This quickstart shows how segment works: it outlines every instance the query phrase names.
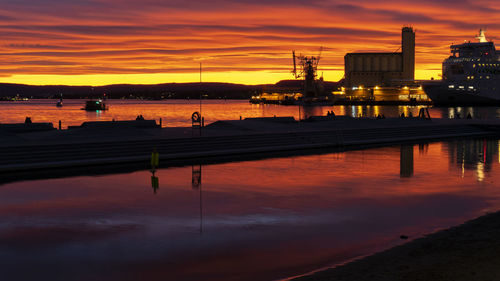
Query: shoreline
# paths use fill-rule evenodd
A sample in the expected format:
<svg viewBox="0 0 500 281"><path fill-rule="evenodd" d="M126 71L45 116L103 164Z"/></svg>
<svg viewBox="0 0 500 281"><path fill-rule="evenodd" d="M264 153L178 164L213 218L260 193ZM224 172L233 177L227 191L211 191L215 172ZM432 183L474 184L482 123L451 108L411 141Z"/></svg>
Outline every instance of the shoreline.
<svg viewBox="0 0 500 281"><path fill-rule="evenodd" d="M343 281L366 280L382 280L386 281L401 280L409 281L426 280L453 280L457 281L482 280L491 280L500 275L500 258L497 254L500 250L500 212L495 212L468 221L457 226L435 232L409 242L366 257L362 257L348 263L332 268L318 271L306 276L292 277L285 280L304 281L319 281L334 280Z"/></svg>

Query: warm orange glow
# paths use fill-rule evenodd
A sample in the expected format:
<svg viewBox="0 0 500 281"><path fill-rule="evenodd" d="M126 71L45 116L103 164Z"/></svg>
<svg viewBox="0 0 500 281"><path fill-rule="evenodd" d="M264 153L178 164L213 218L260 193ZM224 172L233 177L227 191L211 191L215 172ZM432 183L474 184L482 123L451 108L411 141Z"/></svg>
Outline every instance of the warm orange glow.
<svg viewBox="0 0 500 281"><path fill-rule="evenodd" d="M149 0L142 2L128 0L99 2L80 0L49 5L33 0L4 3L0 12L0 32L2 36L0 47L0 82L42 84L98 85L118 83L138 83L147 84L173 82L199 82L199 62L203 63L203 81L232 82L250 84L271 83L283 79L291 79L291 50L310 55L316 55L320 46L324 47L319 71L324 74L325 80L336 81L343 77L343 57L345 53L359 51L396 51L400 46L400 27L411 23L416 29L416 79L439 78L442 60L447 57L450 43L473 39L479 26L488 26L488 39L493 39L500 34L500 27L495 21L500 15L492 0L481 1L481 10L473 2L450 5L447 1L421 1L417 4L408 0L395 2L389 1L358 1L348 4L338 1L321 4L293 2L285 5L276 1L234 1L224 4L201 1Z"/></svg>

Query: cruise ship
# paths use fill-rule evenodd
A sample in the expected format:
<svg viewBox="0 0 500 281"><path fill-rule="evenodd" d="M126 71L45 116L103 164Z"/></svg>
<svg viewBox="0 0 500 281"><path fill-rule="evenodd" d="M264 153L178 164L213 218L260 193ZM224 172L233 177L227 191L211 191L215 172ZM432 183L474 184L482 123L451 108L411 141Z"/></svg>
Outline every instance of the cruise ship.
<svg viewBox="0 0 500 281"><path fill-rule="evenodd" d="M457 45L450 45L451 53L450 57L444 60L442 67L442 80L430 81L423 83L423 88L428 97L437 105L483 105L500 104L500 52L496 51L494 43L486 39L484 30L480 30L476 38L479 42L468 42Z"/></svg>

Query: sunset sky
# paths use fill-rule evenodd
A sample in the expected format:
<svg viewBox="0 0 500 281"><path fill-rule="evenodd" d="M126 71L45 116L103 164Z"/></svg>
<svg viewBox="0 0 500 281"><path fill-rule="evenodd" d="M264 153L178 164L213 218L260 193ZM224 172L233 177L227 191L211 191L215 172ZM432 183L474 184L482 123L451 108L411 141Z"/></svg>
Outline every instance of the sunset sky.
<svg viewBox="0 0 500 281"><path fill-rule="evenodd" d="M358 0L344 1L260 0L212 1L196 0L0 0L0 82L31 84L99 85L119 83L151 84L173 82L199 82L199 63L203 64L203 81L252 84L273 83L283 79L292 79L291 49L306 55L316 55L322 45L324 49L320 69L326 80L337 81L343 77L343 58L346 52L363 51L396 51L400 45L400 34L402 25L412 25L416 30L416 79L438 77L443 59L447 57L450 44L473 39L479 28L487 27L487 38L496 41L500 36L500 9L496 0L457 1L451 0L390 1Z"/></svg>

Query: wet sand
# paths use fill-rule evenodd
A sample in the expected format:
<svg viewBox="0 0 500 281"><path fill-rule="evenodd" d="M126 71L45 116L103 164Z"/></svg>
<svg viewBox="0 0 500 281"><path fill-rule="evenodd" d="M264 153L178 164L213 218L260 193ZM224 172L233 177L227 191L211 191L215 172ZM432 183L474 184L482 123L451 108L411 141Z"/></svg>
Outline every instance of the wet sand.
<svg viewBox="0 0 500 281"><path fill-rule="evenodd" d="M391 281L395 280L418 281L430 280L437 281L452 280L457 281L486 280L498 280L500 273L500 212L489 214L455 227L437 232L371 256L334 268L321 271L311 275L293 279L299 281L337 280L342 281L377 280Z"/></svg>

